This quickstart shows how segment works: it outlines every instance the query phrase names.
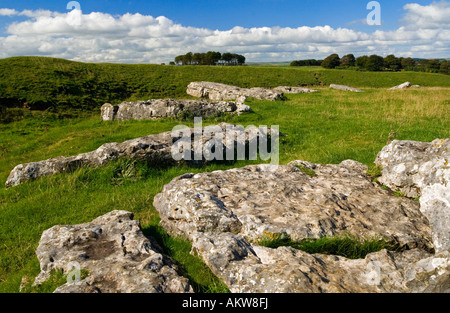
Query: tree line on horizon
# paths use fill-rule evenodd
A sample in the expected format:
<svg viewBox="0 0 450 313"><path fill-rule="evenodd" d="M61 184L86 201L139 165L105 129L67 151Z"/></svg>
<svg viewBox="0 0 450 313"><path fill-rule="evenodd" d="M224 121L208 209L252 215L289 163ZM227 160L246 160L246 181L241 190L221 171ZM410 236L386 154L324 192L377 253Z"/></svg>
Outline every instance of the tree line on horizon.
<svg viewBox="0 0 450 313"><path fill-rule="evenodd" d="M194 53L190 52L184 55L180 55L176 57L173 63L171 62L172 65L225 65L236 66L245 64L246 59L245 56L233 53L222 53L213 51L209 51L206 53Z"/></svg>
<svg viewBox="0 0 450 313"><path fill-rule="evenodd" d="M348 54L340 58L338 54L332 54L323 60L317 60L313 59L293 61L290 65L293 66L321 66L328 69L350 69L372 71L391 71L395 72L404 70L405 71L411 71L449 74L450 60L426 59L418 59L398 57L392 54L385 57L374 55L366 56L366 55L355 58L354 54Z"/></svg>

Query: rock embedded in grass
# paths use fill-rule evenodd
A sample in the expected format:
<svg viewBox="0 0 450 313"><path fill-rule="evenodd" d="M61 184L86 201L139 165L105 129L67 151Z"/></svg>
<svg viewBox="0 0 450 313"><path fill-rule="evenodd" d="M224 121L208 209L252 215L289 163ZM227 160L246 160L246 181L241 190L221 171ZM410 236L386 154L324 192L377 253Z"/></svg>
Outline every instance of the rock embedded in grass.
<svg viewBox="0 0 450 313"><path fill-rule="evenodd" d="M406 89L413 87L410 82L406 82L404 83L399 85L391 88L388 89L390 90Z"/></svg>
<svg viewBox="0 0 450 313"><path fill-rule="evenodd" d="M330 87L331 89L335 89L339 90L355 92L363 92L365 91L355 88L344 85L331 84Z"/></svg>
<svg viewBox="0 0 450 313"><path fill-rule="evenodd" d="M208 117L213 116L219 113L233 113L239 115L244 113L251 112L250 107L242 103L238 103L229 101L188 100L160 99L132 102L124 102L118 105L112 105L108 103L104 104L101 109L101 116L103 121L122 120L135 120L156 119L173 117L177 118L184 115Z"/></svg>
<svg viewBox="0 0 450 313"><path fill-rule="evenodd" d="M145 162L155 166L161 166L174 165L180 163L186 163L189 165L201 165L210 161L206 159L204 152L201 159L197 160L193 157L195 145L191 145L187 154L191 155L191 160L187 160L183 158L180 160L175 160L172 153L173 149L181 148L182 144L179 139L183 137L183 132L176 136L171 132L163 132L165 133L156 134L138 138L119 143L108 143L104 144L94 151L80 154L76 156L66 157L62 156L46 160L17 165L11 172L5 184L6 188L8 188L19 185L23 183L43 177L65 172L70 172L85 166L96 167L103 166L113 161L121 159L135 160ZM203 148L202 152L207 151L206 147L216 147L218 152L220 145L225 152L225 148L233 147L238 143L245 145L254 140L261 134L265 135L255 127L247 129L226 123L222 123L214 126L207 126L202 128L202 136L198 136ZM218 130L224 135L224 140L216 141L213 134ZM235 133L235 138L225 136L231 130ZM189 130L190 134L194 134L195 129L191 128ZM270 135L270 127L267 134Z"/></svg>
<svg viewBox="0 0 450 313"><path fill-rule="evenodd" d="M279 166L267 165L255 165L237 169L180 176L165 186L162 192L154 197L154 205L160 214L162 226L172 235L183 236L192 242L193 252L201 256L214 273L225 281L232 292L431 292L448 289L450 260L448 250L433 256L432 231L427 219L420 211L419 204L411 199L396 197L369 179L366 174L367 167L357 162L349 160L337 165L327 165L298 161ZM331 255L313 255L288 247L273 249L258 246L258 241L266 234L286 234L296 241L308 238L349 234L363 238L379 236L402 246L402 252L381 251L370 253L363 259L353 260ZM307 175L296 166L308 168L314 171L316 175Z"/></svg>
<svg viewBox="0 0 450 313"><path fill-rule="evenodd" d="M284 86L280 86L273 89L273 90L284 93L285 94L293 94L310 93L314 93L318 92L318 90L314 90L302 87L296 87Z"/></svg>
<svg viewBox="0 0 450 313"><path fill-rule="evenodd" d="M283 93L274 90L261 88L242 88L219 83L211 82L193 82L188 85L187 90L187 94L195 97L204 98L216 101L230 100L234 100L242 96L249 97L261 100L272 100L270 101L281 100L283 97Z"/></svg>
<svg viewBox="0 0 450 313"><path fill-rule="evenodd" d="M34 283L39 284L48 279L53 270L63 270L65 274L70 274L70 282L56 289L56 293L177 293L194 292L187 278L179 275L177 267L173 263L166 255L162 254L159 247L153 239L145 237L141 230L139 221L133 220L133 214L126 211L112 211L86 224L59 226L55 226L43 232L36 254L40 263L41 271ZM76 281L74 269L88 271L88 277Z"/></svg>

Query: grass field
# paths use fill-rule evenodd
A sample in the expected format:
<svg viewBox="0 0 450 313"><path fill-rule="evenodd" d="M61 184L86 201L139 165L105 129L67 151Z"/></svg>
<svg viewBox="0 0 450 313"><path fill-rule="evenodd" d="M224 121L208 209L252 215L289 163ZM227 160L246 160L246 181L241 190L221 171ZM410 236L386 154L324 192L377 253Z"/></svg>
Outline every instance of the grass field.
<svg viewBox="0 0 450 313"><path fill-rule="evenodd" d="M70 110L74 109L91 110L97 109L106 102L116 104L125 101L172 97L177 98L186 98L186 86L193 81L212 81L244 87L276 87L281 85L288 86L327 86L333 83L345 84L357 87L384 88L395 86L407 81L424 86L450 87L450 79L448 75L410 72L397 73L375 72L362 72L347 70L329 70L319 67L287 67L247 66L236 67L188 66L168 66L144 64L87 64L58 59L37 57L17 57L0 60L0 109L13 106L20 107L25 105L34 109Z"/></svg>
<svg viewBox="0 0 450 313"><path fill-rule="evenodd" d="M189 254L190 244L183 239L170 237L158 226L159 216L152 204L154 196L174 177L189 172L198 172L244 166L255 162L240 161L231 165L212 164L200 169L178 166L167 168L153 168L145 164L116 162L102 168L84 168L70 174L62 174L42 179L9 189L3 187L9 173L16 164L45 159L62 155L68 156L93 150L108 142L120 142L129 139L170 130L181 122L173 119L154 121L101 122L97 111L78 117L61 119L57 115L40 112L30 112L26 118L0 126L0 292L17 292L24 276L30 281L39 273L39 265L35 253L42 231L58 224L75 224L87 222L107 212L117 209L132 211L141 222L145 234L154 236L192 282L197 292L224 292L226 288L198 258ZM411 73L366 73L359 77L347 77L342 81L340 71L336 72L316 69L266 68L242 67L238 68L180 67L141 65L124 65L127 69L135 68L134 76L152 68L168 72L163 80L174 83L172 91L156 92L150 95L181 97L181 86L190 80L213 80L249 87L254 86L297 85L314 81L314 73L320 73L321 80L368 88L365 93L351 93L319 87L319 93L288 95L286 101L247 101L255 113L232 117L209 118L203 124L213 124L222 121L243 125L280 125L280 131L289 136L281 138L280 159L283 164L297 159L320 163L338 163L349 158L369 165L389 139L404 139L424 141L450 137L450 77L437 74ZM393 86L405 81L433 87L395 91L389 91L380 88ZM130 177L121 176L126 166L135 166L134 176ZM116 68L118 72L122 65L88 65L94 68ZM130 99L146 95L148 91L129 95ZM47 288L31 290L40 292L53 290ZM181 124L194 125L189 120ZM142 85L151 83L142 79ZM215 75L227 73L224 77ZM305 76L313 79L307 82ZM4 87L4 77L0 86ZM43 65L42 71L48 71Z"/></svg>

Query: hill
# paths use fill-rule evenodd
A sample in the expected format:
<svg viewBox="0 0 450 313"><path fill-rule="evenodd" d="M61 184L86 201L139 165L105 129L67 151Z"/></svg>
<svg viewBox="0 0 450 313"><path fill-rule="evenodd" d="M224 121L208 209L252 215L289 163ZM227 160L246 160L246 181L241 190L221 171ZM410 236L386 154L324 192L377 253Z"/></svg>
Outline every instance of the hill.
<svg viewBox="0 0 450 313"><path fill-rule="evenodd" d="M38 57L14 57L0 60L0 109L15 107L26 107L36 110L46 110L71 109L92 110L97 109L106 102L115 104L123 101L144 100L155 98L186 98L186 86L193 81L213 81L247 88L254 87L274 87L282 85L297 86L325 86L333 83L346 84L358 87L382 88L394 86L407 81L424 86L437 86L446 87L450 86L449 76L438 74L409 72L395 73L380 73L339 70L329 70L317 67L298 68L254 66L233 67L207 66L170 66L146 64L95 64L75 62L61 59Z"/></svg>

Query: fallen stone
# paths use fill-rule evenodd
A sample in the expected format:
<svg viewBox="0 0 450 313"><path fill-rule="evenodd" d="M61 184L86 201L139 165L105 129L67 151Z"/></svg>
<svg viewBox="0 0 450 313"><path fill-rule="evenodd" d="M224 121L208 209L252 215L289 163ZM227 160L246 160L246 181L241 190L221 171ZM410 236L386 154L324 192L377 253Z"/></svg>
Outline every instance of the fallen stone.
<svg viewBox="0 0 450 313"><path fill-rule="evenodd" d="M412 86L410 82L406 82L404 83L399 85L391 88L389 90L407 89L412 87Z"/></svg>
<svg viewBox="0 0 450 313"><path fill-rule="evenodd" d="M242 236L229 233L208 232L196 237L193 243L193 252L202 256L204 261L217 276L221 277L232 293L437 293L450 292L450 253L447 251L436 255L432 255L420 249L416 249L399 252L395 252L384 250L369 254L363 259L349 259L339 256L319 254L311 254L289 247L281 247L273 249L249 243Z"/></svg>
<svg viewBox="0 0 450 313"><path fill-rule="evenodd" d="M161 224L170 234L184 237L192 241L192 253L199 254L215 274L223 279L232 292L448 292L450 279L449 270L450 258L447 250L433 256L432 230L426 217L420 212L419 203L408 198L396 197L373 182L365 175L367 167L357 162L349 160L337 165L326 165L297 161L281 166L255 165L233 170L196 174L187 174L174 179L154 199L154 205L160 214ZM295 242L307 238L318 238L343 234L352 234L360 238L378 237L396 243L403 248L401 252L381 251L367 255L365 259L350 260L340 256L312 254L286 247L271 249L258 245L259 240L268 234L288 234Z"/></svg>
<svg viewBox="0 0 450 313"><path fill-rule="evenodd" d="M178 274L178 270L169 257L161 253L159 247L155 241L144 236L141 230L139 221L133 220L133 214L126 211L113 211L96 219L89 223L71 226L55 226L43 232L39 245L36 252L40 265L41 271L33 284L40 284L47 280L53 270L63 270L65 274L69 274L71 281L56 289L55 293L177 293L194 292L188 280ZM83 279L79 275L77 280L73 269L88 271L88 276Z"/></svg>
<svg viewBox="0 0 450 313"><path fill-rule="evenodd" d="M332 89L334 89L346 91L359 92L364 92L364 91L359 89L343 85L331 84L330 87Z"/></svg>
<svg viewBox="0 0 450 313"><path fill-rule="evenodd" d="M249 97L261 100L269 100L273 101L283 99L283 93L268 89L260 88L253 88L249 89L217 83L211 82L193 82L188 85L187 90L187 94L192 96L201 98L205 98L216 101L233 100L243 96L245 97Z"/></svg>
<svg viewBox="0 0 450 313"><path fill-rule="evenodd" d="M132 102L124 102L118 105L112 105L108 103L104 104L101 109L101 116L103 121L122 120L133 120L156 119L172 117L178 118L183 114L189 114L194 116L203 117L213 116L219 113L234 113L239 115L251 111L249 106L243 105L243 103L238 103L226 101L217 101L215 102L203 100L185 100L163 99Z"/></svg>
<svg viewBox="0 0 450 313"><path fill-rule="evenodd" d="M380 151L376 159L375 163L382 166L382 176L377 180L381 183L384 184L393 190L400 190L406 197L420 197L420 210L427 217L431 224L433 229L433 242L437 251L443 251L450 250L450 159L450 139L437 139L430 143L411 141L403 141L395 140Z"/></svg>
<svg viewBox="0 0 450 313"><path fill-rule="evenodd" d="M240 128L235 125L224 123L214 126L207 126L202 129L203 133L199 140L203 149L200 153L204 152L201 160L195 160L194 155L194 149L195 145L189 145L190 151L186 153L191 156L191 161L184 158L178 160L174 160L172 151L176 151L182 148L183 143L179 140L183 136L183 132L176 136L171 131L130 140L120 143L107 143L101 146L95 151L80 154L76 156L66 157L62 156L42 161L17 165L11 172L6 182L6 188L16 186L25 182L46 176L50 176L59 173L70 172L82 167L96 167L103 166L113 161L120 159L136 160L150 163L156 166L162 166L180 163L185 163L189 165L201 165L207 162L211 158L204 158L208 151L212 151L215 146L218 150L222 146L222 150L229 149L238 143L246 145L263 133L259 133L258 128L248 129ZM220 131L225 135L230 128L234 130L235 134L234 139L226 137L223 141L216 141L214 133ZM193 134L195 130L191 128L189 133ZM272 131L268 129L268 136Z"/></svg>
<svg viewBox="0 0 450 313"><path fill-rule="evenodd" d="M301 87L299 87L280 86L273 89L274 90L278 92L281 92L285 94L292 94L311 93L315 93L319 91Z"/></svg>
<svg viewBox="0 0 450 313"><path fill-rule="evenodd" d="M213 231L239 233L252 242L256 242L263 237L265 233L283 233L288 235L294 240L301 240L307 238L318 238L346 233L364 237L381 236L410 248L419 247L429 250L433 248L431 241L431 231L427 220L420 212L418 203L412 200L391 195L369 179L366 175L366 167L358 162L348 160L338 165L311 164L307 162L295 161L288 165L277 166L269 165L249 166L239 169L180 176L165 186L162 192L155 197L154 203L161 216L161 224L171 233L184 236L192 240L195 233ZM312 177L304 173L297 166L307 167L314 171L316 176Z"/></svg>

